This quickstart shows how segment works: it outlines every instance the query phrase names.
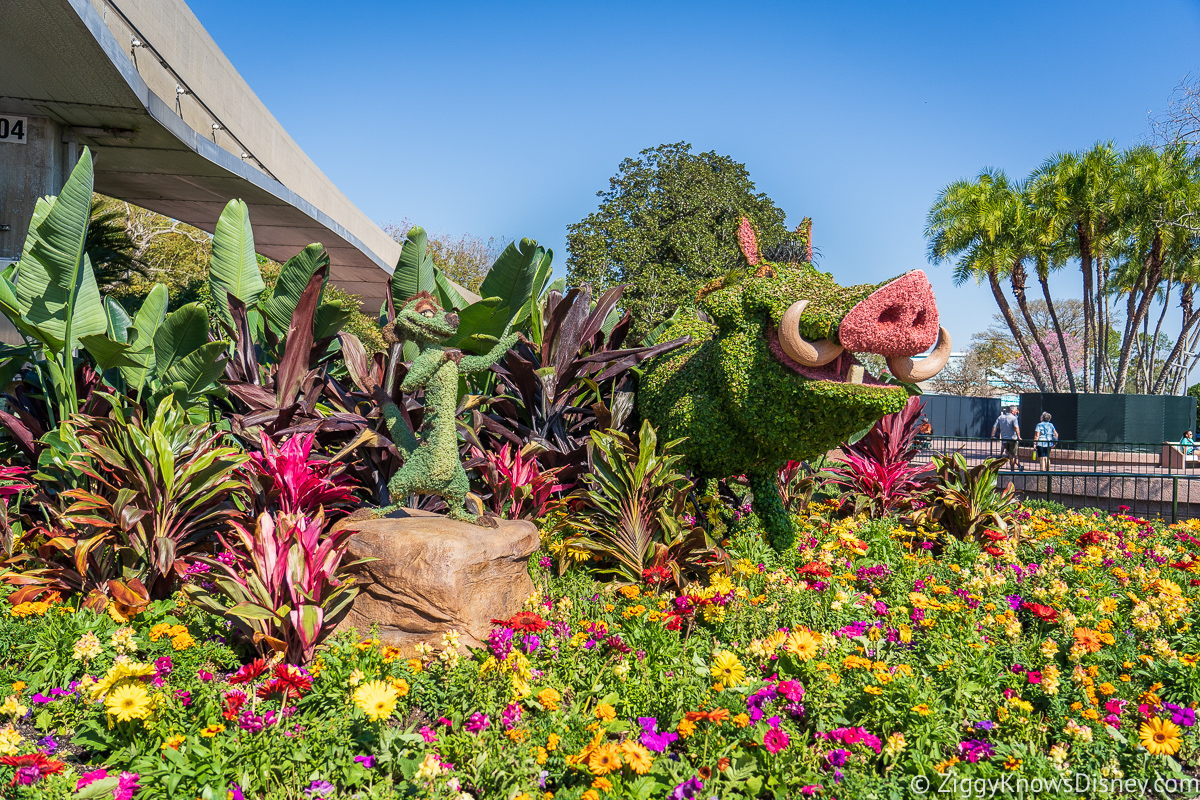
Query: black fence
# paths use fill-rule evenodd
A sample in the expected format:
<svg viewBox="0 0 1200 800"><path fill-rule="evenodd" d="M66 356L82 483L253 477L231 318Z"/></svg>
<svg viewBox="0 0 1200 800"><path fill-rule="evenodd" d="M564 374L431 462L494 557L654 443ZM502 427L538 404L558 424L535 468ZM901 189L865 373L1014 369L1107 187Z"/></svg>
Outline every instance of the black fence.
<svg viewBox="0 0 1200 800"><path fill-rule="evenodd" d="M1060 440L1049 452L1049 470L1061 472L1111 472L1145 474L1171 473L1200 475L1200 446L1193 447L1170 442L1125 443ZM969 463L975 464L990 458L1007 457L999 439L933 436L921 439L921 458L927 458L934 453L945 454L960 452ZM1033 439L1020 439L1017 452L1020 469L1026 471L1040 469Z"/></svg>
<svg viewBox="0 0 1200 800"><path fill-rule="evenodd" d="M1200 474L1177 475L1161 474L1156 475L1109 472L1086 474L1056 471L1044 472L1021 472L1001 471L998 480L1001 486L1011 483L1023 500L1048 500L1075 509L1091 508L1112 513L1124 513L1146 519L1172 523L1188 519L1200 518Z"/></svg>
<svg viewBox="0 0 1200 800"><path fill-rule="evenodd" d="M928 394L921 397L924 407L923 413L929 420L935 432L947 437L978 438L987 438L1001 411L1000 398L986 398Z"/></svg>

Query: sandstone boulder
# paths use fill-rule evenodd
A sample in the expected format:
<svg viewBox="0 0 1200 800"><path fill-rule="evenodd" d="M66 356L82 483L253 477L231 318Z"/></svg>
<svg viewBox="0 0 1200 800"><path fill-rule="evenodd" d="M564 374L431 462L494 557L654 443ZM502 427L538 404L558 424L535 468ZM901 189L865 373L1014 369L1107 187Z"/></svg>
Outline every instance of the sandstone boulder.
<svg viewBox="0 0 1200 800"><path fill-rule="evenodd" d="M354 568L360 592L339 629L354 627L364 634L377 624L381 643L408 648L421 641L440 647L442 634L449 629L459 630L461 644L479 648L491 629L491 618L508 618L520 610L535 587L526 570L529 556L540 546L537 528L528 521L499 521L499 528L482 527L407 508L382 519L342 523L359 531L349 540L347 561L368 558L378 559Z"/></svg>

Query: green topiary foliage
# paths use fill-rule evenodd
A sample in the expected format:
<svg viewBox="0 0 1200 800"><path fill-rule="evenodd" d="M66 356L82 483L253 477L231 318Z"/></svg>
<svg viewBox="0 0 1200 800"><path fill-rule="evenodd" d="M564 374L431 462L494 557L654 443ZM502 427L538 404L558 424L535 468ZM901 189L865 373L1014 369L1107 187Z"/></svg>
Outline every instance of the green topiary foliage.
<svg viewBox="0 0 1200 800"><path fill-rule="evenodd" d="M751 481L755 508L776 550L791 545L791 523L778 496L775 473L790 460L806 460L823 454L857 431L902 408L909 395L901 385L857 384L809 378L797 372L772 351L773 334L787 308L797 300L809 299L799 327L807 339L836 338L839 323L854 306L882 284L839 287L828 274L819 272L809 264L783 265L752 261L757 270L739 280L725 279L701 289L698 305L713 322L685 318L662 334L665 339L691 334L694 343L650 361L637 398L641 414L655 424L664 438L687 438L682 447L691 470L700 479L746 474Z"/></svg>
<svg viewBox="0 0 1200 800"><path fill-rule="evenodd" d="M366 512L371 516L383 516L401 506L412 492L441 496L447 503L447 517L493 527L496 521L486 516L477 517L466 510L465 500L469 490L469 481L460 461L455 418L460 374L481 371L491 366L517 341L519 334L511 333L501 338L486 355L478 356L464 355L460 350L443 348L441 344L456 333L459 324L458 315L443 311L430 293L418 292L398 309L395 322L384 328L384 336L391 343L404 340L415 343L419 351L400 387L405 394L425 390L425 410L420 430L413 432L396 404L379 388L382 411L392 440L403 453L404 463L389 481L388 490L394 505Z"/></svg>

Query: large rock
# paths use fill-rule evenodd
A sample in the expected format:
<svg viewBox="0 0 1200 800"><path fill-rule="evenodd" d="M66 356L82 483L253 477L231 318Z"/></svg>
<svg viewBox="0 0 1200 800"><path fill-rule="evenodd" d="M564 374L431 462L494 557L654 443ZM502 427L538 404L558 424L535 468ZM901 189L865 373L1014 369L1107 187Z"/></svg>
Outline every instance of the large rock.
<svg viewBox="0 0 1200 800"><path fill-rule="evenodd" d="M459 630L461 644L479 648L491 629L491 618L507 618L520 611L535 587L528 574L527 560L540 544L537 528L528 521L500 521L498 528L481 527L426 512L406 509L382 519L344 523L358 531L350 540L348 561L363 558L379 559L355 568L360 593L339 629L354 627L364 634L377 624L381 643L402 647L424 642L438 646L446 630Z"/></svg>

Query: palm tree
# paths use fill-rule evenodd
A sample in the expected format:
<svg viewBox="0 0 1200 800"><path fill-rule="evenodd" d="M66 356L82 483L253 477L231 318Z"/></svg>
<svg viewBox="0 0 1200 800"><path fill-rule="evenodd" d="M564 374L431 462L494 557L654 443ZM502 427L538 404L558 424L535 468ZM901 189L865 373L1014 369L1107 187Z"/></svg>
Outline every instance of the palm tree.
<svg viewBox="0 0 1200 800"><path fill-rule="evenodd" d="M1111 215L1114 178L1117 168L1118 157L1112 142L1096 144L1091 150L1081 153L1059 153L1047 160L1032 176L1035 189L1034 203L1052 213L1050 224L1064 237L1073 237L1083 276L1084 305L1089 310L1085 317L1084 352L1094 347L1094 365L1092 371L1093 390L1099 393L1101 385L1100 353L1107 340L1107 325L1098 298L1105 293L1106 275L1101 266L1105 259L1094 260L1096 246L1115 229ZM1087 391L1088 366L1085 357L1083 390ZM1097 282L1093 284L1093 265L1097 270Z"/></svg>
<svg viewBox="0 0 1200 800"><path fill-rule="evenodd" d="M128 283L134 275L149 276L149 268L137 255L137 246L131 237L125 224L125 215L119 206L111 208L104 199L94 196L91 207L91 213L84 245L85 251L91 263L98 286L106 293L121 285Z"/></svg>
<svg viewBox="0 0 1200 800"><path fill-rule="evenodd" d="M972 277L979 283L986 276L1002 315L1041 392L1046 390L1047 383L1036 362L1021 326L1015 317L1000 284L1001 275L1012 277L1013 267L1024 259L1017 234L1020 212L1019 187L1015 188L1003 171L987 168L976 179L955 181L941 191L927 215L925 235L929 242L928 257L931 263L938 264L956 257L954 283L959 286ZM1028 309L1024 301L1024 274L1018 274L1014 286L1025 317L1029 320ZM1051 363L1042 346L1046 364Z"/></svg>
<svg viewBox="0 0 1200 800"><path fill-rule="evenodd" d="M1165 277L1173 281L1172 264L1189 259L1192 235L1187 229L1173 224L1195 201L1197 161L1177 145L1159 151L1147 146L1136 147L1126 152L1121 161L1120 180L1115 183L1114 210L1121 223L1135 272L1128 286L1127 313L1113 391L1124 392L1134 342ZM1161 390L1162 379L1155 384Z"/></svg>

